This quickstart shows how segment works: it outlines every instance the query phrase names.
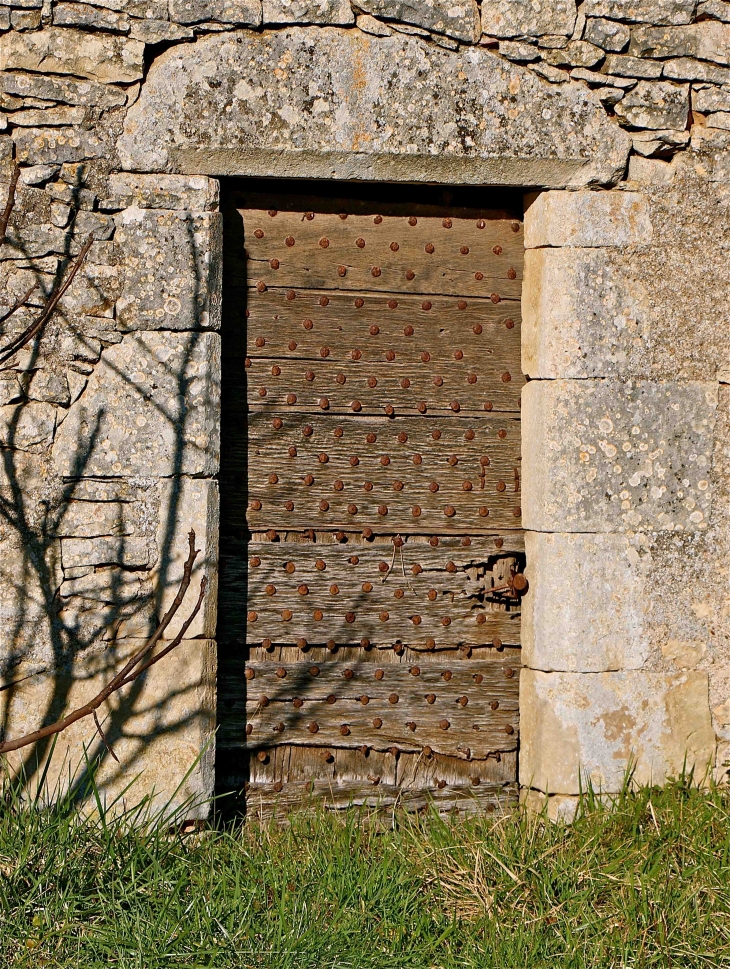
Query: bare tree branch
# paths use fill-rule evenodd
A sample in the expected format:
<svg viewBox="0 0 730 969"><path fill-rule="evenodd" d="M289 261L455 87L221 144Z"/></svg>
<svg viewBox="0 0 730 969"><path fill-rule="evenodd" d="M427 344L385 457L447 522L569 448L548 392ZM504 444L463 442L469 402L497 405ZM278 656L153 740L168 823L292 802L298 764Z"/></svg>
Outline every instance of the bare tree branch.
<svg viewBox="0 0 730 969"><path fill-rule="evenodd" d="M6 202L4 209L0 217L0 245L5 243L9 220L14 206L16 191L21 169L16 162L10 180Z"/></svg>
<svg viewBox="0 0 730 969"><path fill-rule="evenodd" d="M24 295L17 300L11 307L0 319L0 324L2 324L8 320L14 313L24 305L39 286L38 282L36 280Z"/></svg>
<svg viewBox="0 0 730 969"><path fill-rule="evenodd" d="M50 295L48 302L37 318L20 334L5 347L0 350L0 365L6 362L36 336L51 317L59 302L71 285L76 275L80 269L94 241L93 232L88 237L81 249L72 268L64 280L59 282Z"/></svg>
<svg viewBox="0 0 730 969"><path fill-rule="evenodd" d="M93 714L93 718L98 732L103 744L107 751L117 763L119 763L119 759L109 744L99 721L96 711L94 709Z"/></svg>
<svg viewBox="0 0 730 969"><path fill-rule="evenodd" d="M179 645L198 612L203 600L206 585L205 578L201 581L200 593L192 612L175 637L157 656L148 659L147 663L142 663L160 639L162 635L180 608L191 582L193 566L199 550L195 548L195 532L191 529L188 536L189 548L188 556L184 565L182 580L174 599L155 632L101 691L88 702L54 723L46 726L16 739L0 743L0 755L19 749L61 732L74 723L92 714L99 708L106 699L125 685L135 680L148 668Z"/></svg>

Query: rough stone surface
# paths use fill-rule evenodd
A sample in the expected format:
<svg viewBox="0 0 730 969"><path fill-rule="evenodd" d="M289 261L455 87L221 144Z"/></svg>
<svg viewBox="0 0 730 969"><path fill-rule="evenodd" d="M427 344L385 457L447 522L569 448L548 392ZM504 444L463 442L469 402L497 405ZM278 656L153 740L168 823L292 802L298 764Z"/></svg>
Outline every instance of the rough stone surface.
<svg viewBox="0 0 730 969"><path fill-rule="evenodd" d="M630 38L630 29L625 25L611 20L589 17L586 22L584 33L585 40L608 51L620 52L628 46Z"/></svg>
<svg viewBox="0 0 730 969"><path fill-rule="evenodd" d="M485 33L494 37L538 36L544 34L571 34L576 21L576 7L575 0L547 0L541 3L534 3L529 0L489 0L482 5L482 28Z"/></svg>
<svg viewBox="0 0 730 969"><path fill-rule="evenodd" d="M626 136L607 120L597 100L579 84L554 89L541 84L527 71L478 48L451 52L431 47L417 38L398 36L374 39L354 30L343 35L333 28L321 28L319 44L312 47L307 29L294 28L264 35L236 34L215 35L162 55L153 66L139 101L130 110L119 146L124 166L133 169L311 175L475 181L581 184L591 181L610 181L626 166ZM439 89L439 101L426 104L421 93ZM267 87L261 84L262 76L273 79ZM275 67L284 58L286 70ZM318 92L312 101L312 84Z"/></svg>
<svg viewBox="0 0 730 969"><path fill-rule="evenodd" d="M628 767L635 766L634 783L658 784L691 768L700 782L714 762L714 736L709 709L707 673L694 671L681 674L659 674L645 671L613 672L590 674L522 670L520 684L521 734L520 783L554 794L578 795L589 780L597 790L610 793L620 791Z"/></svg>
<svg viewBox="0 0 730 969"><path fill-rule="evenodd" d="M208 21L218 21L222 23L249 26L260 26L262 18L261 0L170 0L170 15L172 20L184 24L192 24Z"/></svg>
<svg viewBox="0 0 730 969"><path fill-rule="evenodd" d="M100 758L101 764L95 778L102 798L110 803L121 795L135 776L134 797L138 800L152 794L154 806L162 807L170 798L172 808L193 799L195 808L185 807L184 818L207 817L214 782L215 679L216 667L215 644L204 639L184 640L171 656L150 668L142 680L110 698L97 712L108 742L118 758L118 764L107 754L90 717L79 721L59 736L48 773L48 790L66 789L69 771L83 770L85 745L89 759ZM65 710L70 710L90 700L143 642L128 639L111 650L80 660L75 675L45 672L25 677L26 670L22 666L12 674L17 683L12 691L0 691L0 716L11 725L7 737L17 737L40 726L48 714L57 715L60 698L65 698ZM23 751L8 756L11 769L18 767Z"/></svg>
<svg viewBox="0 0 730 969"><path fill-rule="evenodd" d="M34 98L107 109L126 105L127 96L124 90L110 85L64 77L55 77L15 72L0 73L0 88L5 94L22 98Z"/></svg>
<svg viewBox="0 0 730 969"><path fill-rule="evenodd" d="M594 673L613 670L642 669L649 654L649 642L645 634L647 556L638 554L626 536L615 534L547 534L527 532L525 538L529 591L523 600L522 625L523 665L538 670Z"/></svg>
<svg viewBox="0 0 730 969"><path fill-rule="evenodd" d="M110 198L105 200L104 207L108 209L120 210L126 208L215 211L218 207L219 199L219 187L217 181L204 176L152 175L119 173L111 175L109 180Z"/></svg>
<svg viewBox="0 0 730 969"><path fill-rule="evenodd" d="M479 38L481 31L479 9L475 0L458 0L454 3L449 0L393 0L359 0L358 6L365 12L376 16L412 24L473 43Z"/></svg>
<svg viewBox="0 0 730 969"><path fill-rule="evenodd" d="M692 105L693 111L708 113L719 111L730 111L730 86L723 88L702 88L693 90L692 95Z"/></svg>
<svg viewBox="0 0 730 969"><path fill-rule="evenodd" d="M56 27L51 27L38 32L17 34L13 33L0 36L0 71L21 70L64 75L70 74L101 82L130 82L142 77L144 45L136 41L109 35L95 34Z"/></svg>
<svg viewBox="0 0 730 969"><path fill-rule="evenodd" d="M676 25L689 24L693 18L698 0L586 0L582 10L587 17L604 17L631 22L647 23L658 25Z"/></svg>
<svg viewBox="0 0 730 969"><path fill-rule="evenodd" d="M725 84L730 86L730 69L689 58L676 58L663 62L663 77L678 80L688 80L711 83L719 85Z"/></svg>
<svg viewBox="0 0 730 969"><path fill-rule="evenodd" d="M165 632L164 639L173 639L191 612L198 596L201 579L205 576L208 588L201 610L185 634L188 638L213 636L215 631L218 551L219 506L218 485L216 481L182 477L168 480L164 485L157 532L158 561L154 581L158 614L163 616L172 604L183 576L183 566L188 554L188 534L191 528L195 531L196 547L201 550L194 567L193 580L178 613Z"/></svg>
<svg viewBox="0 0 730 969"><path fill-rule="evenodd" d="M148 473L153 454L156 474L161 477L177 474L214 475L218 469L219 337L210 333L161 333L126 335L121 343L105 351L84 392L70 410L55 439L53 453L57 470L64 475L73 475L80 460L87 475L117 476Z"/></svg>
<svg viewBox="0 0 730 969"><path fill-rule="evenodd" d="M616 114L632 126L640 128L671 128L682 129L686 124L689 111L689 93L686 87L667 82L640 81L616 106Z"/></svg>
<svg viewBox="0 0 730 969"><path fill-rule="evenodd" d="M121 272L123 276L123 291L117 303L117 319L121 330L216 328L220 326L220 286L222 231L220 215L216 213L173 210L147 209L132 207L123 210L115 218L116 226L115 241L121 252Z"/></svg>
<svg viewBox="0 0 730 969"><path fill-rule="evenodd" d="M524 237L526 249L548 246L553 247L589 247L622 246L650 243L652 237L652 227L646 198L642 194L631 192L614 193L606 192L543 192L529 204L525 214Z"/></svg>
<svg viewBox="0 0 730 969"><path fill-rule="evenodd" d="M629 50L630 54L643 57L692 57L721 64L730 64L730 26L716 21L707 20L696 24L678 27L655 27L639 28L633 32Z"/></svg>
<svg viewBox="0 0 730 969"><path fill-rule="evenodd" d="M355 18L348 0L263 0L263 24L289 24L293 23L334 24L348 25L353 23Z"/></svg>
<svg viewBox="0 0 730 969"><path fill-rule="evenodd" d="M662 63L623 54L611 54L605 59L604 70L606 74L622 77L652 79L659 79L662 74Z"/></svg>
<svg viewBox="0 0 730 969"><path fill-rule="evenodd" d="M528 530L592 532L705 530L711 507L711 472L717 391L715 383L588 381L530 381L523 391L523 524Z"/></svg>

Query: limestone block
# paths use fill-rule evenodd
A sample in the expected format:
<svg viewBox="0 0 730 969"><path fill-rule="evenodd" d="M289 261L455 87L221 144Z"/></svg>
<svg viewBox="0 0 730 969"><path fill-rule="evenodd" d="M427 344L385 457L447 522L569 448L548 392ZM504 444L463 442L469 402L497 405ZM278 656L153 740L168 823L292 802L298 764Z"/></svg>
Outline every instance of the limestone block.
<svg viewBox="0 0 730 969"><path fill-rule="evenodd" d="M92 571L74 578L65 579L60 588L60 596L65 599L76 597L119 607L127 606L138 601L151 598L151 586L144 572L132 571L115 567L97 568Z"/></svg>
<svg viewBox="0 0 730 969"><path fill-rule="evenodd" d="M640 81L615 107L616 114L632 126L642 128L672 128L681 129L685 127L689 111L689 87L667 82Z"/></svg>
<svg viewBox="0 0 730 969"><path fill-rule="evenodd" d="M549 0L538 4L525 0L487 0L482 6L482 31L492 37L510 37L525 36L538 37L545 34L571 34L576 21L576 5L574 0Z"/></svg>
<svg viewBox="0 0 730 969"><path fill-rule="evenodd" d="M92 81L61 77L52 77L39 74L30 74L13 72L0 75L0 90L11 96L55 100L68 104L91 106L107 109L122 106L126 103L126 94L124 90L105 84L99 84Z"/></svg>
<svg viewBox="0 0 730 969"><path fill-rule="evenodd" d="M56 408L50 404L32 401L0 406L0 446L16 450L38 449L51 443L56 423Z"/></svg>
<svg viewBox="0 0 730 969"><path fill-rule="evenodd" d="M726 130L730 130L730 112L719 112L708 115L706 122L708 127Z"/></svg>
<svg viewBox="0 0 730 969"><path fill-rule="evenodd" d="M148 209L157 209L215 211L219 203L219 184L217 180L197 175L150 175L131 173L111 174L109 179L110 199L105 202L102 207L121 209L129 207Z"/></svg>
<svg viewBox="0 0 730 969"><path fill-rule="evenodd" d="M629 49L629 53L636 56L665 58L676 57L692 57L725 65L730 65L730 25L711 20L684 26L639 28L633 31Z"/></svg>
<svg viewBox="0 0 730 969"><path fill-rule="evenodd" d="M63 126L82 124L86 118L86 109L80 106L58 106L42 108L19 110L8 114L8 120L13 124L25 127L33 127L46 125Z"/></svg>
<svg viewBox="0 0 730 969"><path fill-rule="evenodd" d="M723 112L730 111L730 86L722 88L709 87L705 88L693 89L692 96L692 107L694 111L704 113Z"/></svg>
<svg viewBox="0 0 730 969"><path fill-rule="evenodd" d="M579 796L569 796L557 794L549 796L537 790L524 789L520 790L520 802L528 814L535 816L544 816L554 823L571 824L575 819L580 800Z"/></svg>
<svg viewBox="0 0 730 969"><path fill-rule="evenodd" d="M564 47L544 51L543 58L546 63L560 67L591 68L604 59L605 55L603 50L583 40L575 40L570 42Z"/></svg>
<svg viewBox="0 0 730 969"><path fill-rule="evenodd" d="M604 246L623 246L649 243L653 237L647 198L637 192L565 192L551 191L538 194L525 211L525 248L569 246L591 247Z"/></svg>
<svg viewBox="0 0 730 969"><path fill-rule="evenodd" d="M126 13L100 9L84 3L60 2L53 6L53 22L54 26L93 28L114 32L127 33L130 27L130 19Z"/></svg>
<svg viewBox="0 0 730 969"><path fill-rule="evenodd" d="M107 500L103 501L73 500L68 502L59 510L57 522L52 530L55 535L65 537L88 538L99 536L133 536L139 529L138 519L139 512L137 503Z"/></svg>
<svg viewBox="0 0 730 969"><path fill-rule="evenodd" d="M102 135L103 133L99 128L88 130L78 127L50 128L32 127L20 129L14 132L17 161L23 164L49 164L81 161L98 158L107 157L111 147Z"/></svg>
<svg viewBox="0 0 730 969"><path fill-rule="evenodd" d="M661 25L682 25L691 23L698 0L586 0L583 9L587 17L604 17L631 22Z"/></svg>
<svg viewBox="0 0 730 969"><path fill-rule="evenodd" d="M622 376L648 374L652 365L652 320L644 281L635 275L636 263L598 249L529 249L525 254L522 313L522 370L533 379Z"/></svg>
<svg viewBox="0 0 730 969"><path fill-rule="evenodd" d="M168 20L168 7L167 0L78 0L78 2L88 4L92 6L127 13L130 17L151 20Z"/></svg>
<svg viewBox="0 0 730 969"><path fill-rule="evenodd" d="M348 0L263 0L263 24L281 24L300 23L323 24L337 24L348 25L354 23L354 14Z"/></svg>
<svg viewBox="0 0 730 969"><path fill-rule="evenodd" d="M520 783L553 794L577 795L589 780L597 790L609 793L620 791L628 767L635 766L635 784L657 784L694 767L696 782L705 779L714 759L715 738L709 709L707 673L695 671L671 674L640 671L595 673L545 672L523 669L520 680L521 741L520 760Z"/></svg>
<svg viewBox="0 0 730 969"><path fill-rule="evenodd" d="M704 82L719 85L730 85L730 68L722 67L686 57L672 59L662 62L663 72L663 77L675 80L688 80L698 82Z"/></svg>
<svg viewBox="0 0 730 969"><path fill-rule="evenodd" d="M66 374L42 370L38 370L33 375L27 390L28 397L33 400L60 404L66 407L70 402L70 393Z"/></svg>
<svg viewBox="0 0 730 969"><path fill-rule="evenodd" d="M585 380L529 381L522 397L523 526L535 531L699 531L706 528L711 506L711 470L718 385L708 382Z"/></svg>
<svg viewBox="0 0 730 969"><path fill-rule="evenodd" d="M261 0L170 0L170 17L172 21L184 24L191 24L207 21L215 21L246 26L260 26L262 18Z"/></svg>
<svg viewBox="0 0 730 969"><path fill-rule="evenodd" d="M697 18L711 18L726 22L730 22L730 3L725 0L706 0L706 2L701 2L697 9Z"/></svg>
<svg viewBox="0 0 730 969"><path fill-rule="evenodd" d="M418 38L397 33L381 38L334 28L292 28L262 33L215 34L166 52L154 61L138 101L130 108L118 146L124 169L300 177L384 178L388 180L430 180L476 184L541 184L548 187L611 181L624 172L629 138L606 115L597 98L580 83L547 86L526 68L519 67L480 47L447 51ZM310 91L319 91L313 104Z"/></svg>
<svg viewBox="0 0 730 969"><path fill-rule="evenodd" d="M589 17L586 21L584 36L585 40L608 51L620 52L628 45L630 38L630 29L624 24L612 20Z"/></svg>
<svg viewBox="0 0 730 969"><path fill-rule="evenodd" d="M39 664L52 658L54 600L63 578L60 562L60 549L58 541L40 539L35 535L20 532L5 519L0 524L0 675L20 661ZM18 476L25 488L42 486L42 478L36 474L23 475L22 471ZM11 498L6 490L4 497Z"/></svg>
<svg viewBox="0 0 730 969"><path fill-rule="evenodd" d="M188 554L188 534L191 528L195 530L196 546L201 551L196 560L191 585L176 616L164 634L166 639L173 639L189 615L198 597L202 576L207 578L207 589L200 611L186 633L188 638L213 636L216 626L219 507L218 483L214 481L183 477L170 480L164 484L157 535L158 563L154 577L158 616L162 618L170 606L178 590L183 574L183 566Z"/></svg>
<svg viewBox="0 0 730 969"><path fill-rule="evenodd" d="M139 42L108 34L94 33L58 27L49 27L37 32L20 34L11 32L0 37L0 71L19 70L85 77L95 81L128 83L143 77L143 59L144 45Z"/></svg>
<svg viewBox="0 0 730 969"><path fill-rule="evenodd" d="M643 631L647 604L645 580L651 556L640 556L625 536L614 534L551 534L527 532L525 536L529 589L522 601L522 653L524 666L545 671L566 671L590 673L643 668L649 653L649 642Z"/></svg>
<svg viewBox="0 0 730 969"><path fill-rule="evenodd" d="M123 280L123 290L116 307L117 322L121 330L190 329L199 327L218 328L220 324L220 283L222 240L222 223L219 213L184 211L152 210L133 207L124 210L115 217L117 228L115 239L120 251L120 270Z"/></svg>
<svg viewBox="0 0 730 969"><path fill-rule="evenodd" d="M166 20L134 20L130 21L130 29L129 36L146 44L156 44L164 42L175 42L186 39L194 38L194 32L189 28L170 23Z"/></svg>
<svg viewBox="0 0 730 969"><path fill-rule="evenodd" d="M80 721L60 734L48 774L48 790L65 789L69 782L69 772L84 770L84 745L90 760L102 760L96 778L102 798L110 803L124 793L117 806L134 804L146 795L153 795L153 810L172 800L171 807L180 807L184 818L206 817L209 808L204 801L212 795L214 782L215 682L216 668L215 644L205 640L185 640L177 649L147 671L143 678L109 698L97 713L108 741L120 763L115 762L107 752L90 717ZM0 691L0 715L7 726L7 738L19 737L48 721L43 718L55 719L93 698L143 642L129 639L104 652L79 656L72 673L40 674L21 680L12 691ZM11 769L20 764L23 751L9 757ZM196 802L195 806L182 808L188 798ZM25 673L22 668L15 673L18 679Z"/></svg>
<svg viewBox="0 0 730 969"><path fill-rule="evenodd" d="M121 535L113 537L75 538L63 538L61 544L63 570L88 566L117 565L133 568L145 568L151 564L149 548L146 539L142 537L129 537Z"/></svg>
<svg viewBox="0 0 730 969"><path fill-rule="evenodd" d="M176 474L213 475L218 471L220 386L220 345L218 336L211 333L182 333L163 332L128 335L117 345L104 352L82 395L72 406L55 439L53 450L54 462L59 474L77 476L79 467L83 467L85 475L124 476L150 473L160 477Z"/></svg>
<svg viewBox="0 0 730 969"><path fill-rule="evenodd" d="M604 67L606 74L631 78L658 79L662 74L662 63L623 54L611 54L605 60Z"/></svg>
<svg viewBox="0 0 730 969"><path fill-rule="evenodd" d="M361 31L375 36L384 37L390 36L393 32L391 28L386 24L367 14L359 14L356 19L356 25Z"/></svg>
<svg viewBox="0 0 730 969"><path fill-rule="evenodd" d="M456 4L447 0L381 0L359 0L358 6L366 13L392 20L412 24L469 42L475 43L481 35L479 12L476 0L457 0Z"/></svg>

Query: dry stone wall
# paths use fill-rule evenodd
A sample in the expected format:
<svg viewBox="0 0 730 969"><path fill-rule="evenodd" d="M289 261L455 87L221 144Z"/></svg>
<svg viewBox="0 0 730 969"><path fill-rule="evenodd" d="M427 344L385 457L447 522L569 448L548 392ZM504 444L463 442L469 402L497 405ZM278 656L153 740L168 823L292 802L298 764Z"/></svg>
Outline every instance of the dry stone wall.
<svg viewBox="0 0 730 969"><path fill-rule="evenodd" d="M212 590L183 650L144 689L110 705L104 727L122 767L91 737L112 792L134 765L148 787L171 794L201 748L206 751L177 796L211 791L214 710L221 231L216 175L268 175L520 185L543 194L527 199L524 311L525 515L531 588L527 604L521 775L534 800L549 794L552 813L569 810L583 773L614 790L627 763L637 758L640 776L660 779L689 761L722 777L730 759L730 657L728 639L729 449L728 208L730 197L730 2L718 0L365 0L13 0L0 4L0 186L17 162L22 170L17 202L0 256L0 305L9 306L37 280L40 288L6 328L19 333L90 231L96 239L82 273L42 338L0 373L0 671L0 707L7 736L66 710L151 629L179 579L187 528L195 527ZM85 734L77 733L64 747L74 757Z"/></svg>

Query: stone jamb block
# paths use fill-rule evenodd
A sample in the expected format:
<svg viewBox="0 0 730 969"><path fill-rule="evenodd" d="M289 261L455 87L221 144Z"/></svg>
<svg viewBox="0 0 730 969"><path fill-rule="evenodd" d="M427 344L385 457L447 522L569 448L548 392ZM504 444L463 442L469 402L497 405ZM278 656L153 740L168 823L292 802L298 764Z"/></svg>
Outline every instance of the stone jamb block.
<svg viewBox="0 0 730 969"><path fill-rule="evenodd" d="M542 247L616 247L647 244L652 241L652 228L647 198L638 192L573 192L547 191L528 198L524 226L526 249Z"/></svg>
<svg viewBox="0 0 730 969"><path fill-rule="evenodd" d="M120 330L167 330L216 329L220 328L222 253L222 216L216 212L138 208L133 206L113 216L117 226L115 241L120 253L120 273L123 279L123 290L116 304L116 316Z"/></svg>
<svg viewBox="0 0 730 969"><path fill-rule="evenodd" d="M669 674L638 670L600 673L544 672L523 668L520 680L521 746L520 757L520 784L549 794L578 795L590 782L597 791L610 794L620 791L629 769L634 768L633 781L638 784L659 784L692 768L696 782L704 782L715 759L715 736L711 721L707 673L697 671Z"/></svg>
<svg viewBox="0 0 730 969"><path fill-rule="evenodd" d="M201 175L152 175L122 172L110 175L109 181L110 197L99 206L107 210L119 210L127 208L181 210L218 211L220 193L218 181Z"/></svg>
<svg viewBox="0 0 730 969"><path fill-rule="evenodd" d="M705 382L594 380L560 380L528 382L522 396L523 525L526 529L549 532L699 531L706 530L711 509L711 476L718 391L716 383Z"/></svg>
<svg viewBox="0 0 730 969"><path fill-rule="evenodd" d="M644 634L644 619L647 609L645 578L648 564L633 547L626 536L614 534L579 534L526 532L525 543L529 591L522 601L522 653L524 665L532 669L589 673L643 668L649 654L649 640Z"/></svg>
<svg viewBox="0 0 730 969"><path fill-rule="evenodd" d="M171 606L179 587L188 553L188 534L191 528L195 531L195 545L201 551L195 562L191 585L177 614L164 633L165 640L174 638L189 615L198 597L201 579L205 576L207 587L201 609L186 633L187 638L213 638L216 622L219 515L218 481L195 478L183 477L166 480L163 485L157 533L158 558L154 576L158 615L160 619Z"/></svg>

